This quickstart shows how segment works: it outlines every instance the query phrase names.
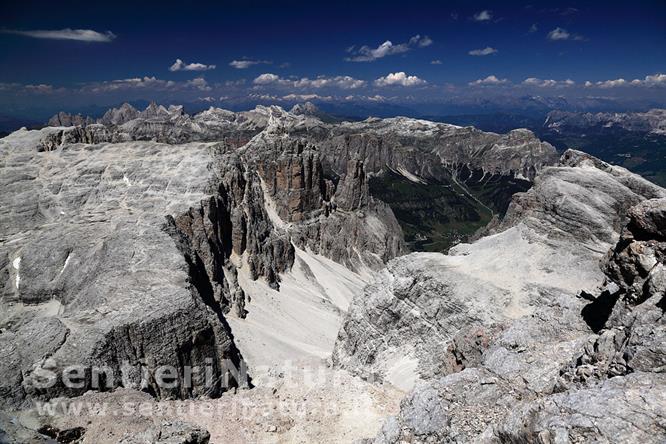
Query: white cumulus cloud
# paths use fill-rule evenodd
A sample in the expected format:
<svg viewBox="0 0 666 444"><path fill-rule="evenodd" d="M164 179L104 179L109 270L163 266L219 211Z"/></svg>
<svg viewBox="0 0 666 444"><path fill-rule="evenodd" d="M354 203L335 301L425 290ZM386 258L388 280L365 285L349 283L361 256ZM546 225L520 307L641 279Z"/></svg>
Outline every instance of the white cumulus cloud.
<svg viewBox="0 0 666 444"><path fill-rule="evenodd" d="M272 73L264 73L255 78L253 82L256 85L267 85L277 83L282 79L277 75Z"/></svg>
<svg viewBox="0 0 666 444"><path fill-rule="evenodd" d="M490 47L485 48L472 50L468 52L469 55L476 56L485 56L494 54L498 52L498 50L494 48Z"/></svg>
<svg viewBox="0 0 666 444"><path fill-rule="evenodd" d="M188 63L190 64L185 63L180 59L176 59L173 65L170 66L169 70L173 72L178 71L204 71L216 69L216 65L208 65L200 63Z"/></svg>
<svg viewBox="0 0 666 444"><path fill-rule="evenodd" d="M395 85L402 86L416 86L423 85L427 83L425 80L421 79L416 76L412 76L408 75L404 72L398 72L394 73L390 73L383 77L378 78L373 82L377 86L391 86Z"/></svg>
<svg viewBox="0 0 666 444"><path fill-rule="evenodd" d="M264 73L255 78L253 82L255 85L262 86L272 85L287 86L298 88L321 88L330 87L344 89L355 89L365 86L367 82L363 80L356 79L350 76L319 76L313 79L307 77L297 78L284 78L272 73Z"/></svg>
<svg viewBox="0 0 666 444"><path fill-rule="evenodd" d="M547 38L551 40L568 40L571 36L571 34L566 30L562 28L558 27L548 33Z"/></svg>
<svg viewBox="0 0 666 444"><path fill-rule="evenodd" d="M387 40L375 48L364 45L357 48L354 45L346 50L352 55L344 59L347 61L358 62L371 62L384 57L391 55L399 54L407 52L416 47L420 48L430 46L434 41L427 36L416 35L410 38L408 42L397 44L392 43L390 40Z"/></svg>
<svg viewBox="0 0 666 444"><path fill-rule="evenodd" d="M212 87L210 87L204 78L199 77L191 80L189 80L183 85L187 88L194 88L203 91L208 91L212 90Z"/></svg>
<svg viewBox="0 0 666 444"><path fill-rule="evenodd" d="M567 87L575 85L575 83L573 80L569 79L558 81L560 80L546 79L541 79L532 77L525 79L522 83L523 85L530 86L546 88L547 87Z"/></svg>
<svg viewBox="0 0 666 444"><path fill-rule="evenodd" d="M576 40L586 40L586 38L580 35L571 33L565 29L557 27L551 31L547 34L547 39L553 41Z"/></svg>
<svg viewBox="0 0 666 444"><path fill-rule="evenodd" d="M600 81L594 82L586 81L584 85L586 87L594 87L606 89L612 88L633 86L637 87L649 87L662 86L666 87L666 74L657 73L657 74L644 76L644 79L636 79L629 81L622 78Z"/></svg>
<svg viewBox="0 0 666 444"><path fill-rule="evenodd" d="M490 21L493 17L492 12L488 10L484 10L474 14L473 19L474 20L478 22Z"/></svg>
<svg viewBox="0 0 666 444"><path fill-rule="evenodd" d="M659 74L650 75L646 76L643 80L636 79L632 80L631 85L650 86L666 86L666 74L657 73Z"/></svg>
<svg viewBox="0 0 666 444"><path fill-rule="evenodd" d="M102 32L98 32L93 30L81 29L74 29L66 28L59 30L2 30L0 32L20 35L35 38L61 40L72 40L90 42L110 42L116 38L116 35L110 31Z"/></svg>
<svg viewBox="0 0 666 444"><path fill-rule="evenodd" d="M246 69L252 66L262 64L271 64L272 62L271 61L261 60L242 59L240 60L234 60L229 63L230 66L235 68L238 69Z"/></svg>
<svg viewBox="0 0 666 444"><path fill-rule="evenodd" d="M483 79L479 79L469 83L470 86L474 86L495 85L501 85L510 83L508 79L500 79L494 75L490 75Z"/></svg>

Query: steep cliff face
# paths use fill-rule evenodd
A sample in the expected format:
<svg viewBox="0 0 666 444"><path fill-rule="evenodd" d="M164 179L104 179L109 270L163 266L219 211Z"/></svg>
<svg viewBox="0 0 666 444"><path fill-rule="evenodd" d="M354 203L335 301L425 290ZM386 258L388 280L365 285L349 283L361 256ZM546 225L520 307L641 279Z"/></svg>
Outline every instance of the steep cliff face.
<svg viewBox="0 0 666 444"><path fill-rule="evenodd" d="M369 196L368 179L362 160L350 159L346 164L346 174L326 177L321 160L321 152L318 146L304 139L271 133L280 129L272 127L254 139L244 148L243 155L251 166L255 164L270 203L276 213L274 222L289 232L292 240L296 246L330 258L356 271L366 268L379 269L386 261L406 252L401 230L391 210L383 203Z"/></svg>
<svg viewBox="0 0 666 444"><path fill-rule="evenodd" d="M345 171L347 158L357 157L364 160L366 170L372 175L370 180L371 194L389 204L399 220L411 249L444 252L457 243L465 240L495 217L502 217L514 193L526 191L537 171L556 162L556 151L552 146L539 140L528 130L516 130L506 135L487 133L475 129L406 118L370 119L363 122L343 123L332 128L330 136L321 141L325 169L338 172Z"/></svg>
<svg viewBox="0 0 666 444"><path fill-rule="evenodd" d="M60 382L46 389L38 386L40 372L49 371L57 374L69 365L111 368L116 378L107 380L110 387L131 384L161 398L215 395L230 387L221 383L227 377L226 361L239 365L242 359L222 314L232 310L242 315L244 298L228 259L233 243L224 237L232 231L228 214L239 207L250 214L243 201L234 202L226 189L235 183L210 175L210 167L216 163L219 149L212 145L199 144L168 148L151 142L107 145L63 144L55 151L41 152L37 149L43 133L23 131L2 140L0 149L8 167L2 170L2 181L8 192L3 194L1 259L2 277L2 318L3 388L3 405L16 406L30 399L79 394L95 386L89 369L82 387L68 388ZM166 365L178 368L177 387L165 389L150 379L142 381L141 365L150 370ZM216 381L212 386L197 385L186 389L184 364L209 369ZM255 241L255 254L262 254L273 239L252 228L244 233L244 251ZM258 259L257 275L272 280L281 261L268 257ZM119 376L124 364L133 368L124 383ZM243 379L230 381L231 386L248 384Z"/></svg>
<svg viewBox="0 0 666 444"><path fill-rule="evenodd" d="M317 149L306 142L290 140L286 143L280 141L265 154L267 158L258 160L257 167L263 183L269 195L276 203L276 209L280 218L287 222L299 222L311 217L313 212L320 211L325 200L329 201L331 196L326 196L326 188Z"/></svg>

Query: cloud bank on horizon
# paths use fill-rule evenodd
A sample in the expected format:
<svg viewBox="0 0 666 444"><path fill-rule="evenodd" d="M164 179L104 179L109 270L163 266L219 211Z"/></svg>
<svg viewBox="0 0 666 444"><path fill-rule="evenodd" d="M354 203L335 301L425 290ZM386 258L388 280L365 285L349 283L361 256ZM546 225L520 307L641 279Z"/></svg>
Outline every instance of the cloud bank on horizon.
<svg viewBox="0 0 666 444"><path fill-rule="evenodd" d="M238 5L212 5L200 11L174 6L168 13L148 6L131 17L120 13L121 5L93 15L94 6L63 21L54 6L45 2L44 15L54 12L49 20L36 20L29 6L10 3L7 28L0 30L0 43L8 50L0 54L0 105L10 108L73 103L114 103L135 99L204 102L249 99L259 100L388 101L395 103L437 102L468 95L499 96L592 97L612 99L641 98L646 103L666 105L666 5L659 2L609 4L603 17L590 8L554 3L549 9L509 2L489 9L473 2L464 6L416 2L410 11L393 8L391 0L381 12L361 1L352 15L339 6L312 6L305 11L297 3L279 10ZM152 16L150 22L141 18L148 10ZM68 27L71 23L86 24L78 28Z"/></svg>

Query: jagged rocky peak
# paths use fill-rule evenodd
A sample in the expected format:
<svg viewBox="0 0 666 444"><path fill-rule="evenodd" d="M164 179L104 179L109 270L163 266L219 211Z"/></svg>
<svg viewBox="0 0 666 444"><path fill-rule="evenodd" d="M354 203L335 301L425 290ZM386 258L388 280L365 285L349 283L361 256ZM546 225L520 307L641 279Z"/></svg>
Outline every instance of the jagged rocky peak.
<svg viewBox="0 0 666 444"><path fill-rule="evenodd" d="M289 112L295 115L304 115L317 116L320 112L319 108L311 102L308 101L301 104L297 104L292 107Z"/></svg>
<svg viewBox="0 0 666 444"><path fill-rule="evenodd" d="M113 108L109 110L99 119L99 123L106 125L121 125L125 123L138 117L140 112L128 103L124 103L118 108Z"/></svg>
<svg viewBox="0 0 666 444"><path fill-rule="evenodd" d="M90 124L94 123L94 120L88 116L84 117L80 114L75 115L64 112L61 111L49 119L47 125L50 126L59 127L82 126L86 126Z"/></svg>
<svg viewBox="0 0 666 444"><path fill-rule="evenodd" d="M151 102L146 109L138 114L138 117L145 119L172 119L183 116L186 116L182 105L170 105L167 107Z"/></svg>

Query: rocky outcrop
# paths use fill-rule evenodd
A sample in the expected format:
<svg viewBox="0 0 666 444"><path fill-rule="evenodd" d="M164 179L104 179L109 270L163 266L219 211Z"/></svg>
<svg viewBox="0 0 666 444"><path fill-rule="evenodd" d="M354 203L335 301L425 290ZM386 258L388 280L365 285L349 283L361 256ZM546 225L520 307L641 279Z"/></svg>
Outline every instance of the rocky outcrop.
<svg viewBox="0 0 666 444"><path fill-rule="evenodd" d="M311 115L315 116L321 112L313 103L308 101L304 103L295 105L288 111L292 114L297 115Z"/></svg>
<svg viewBox="0 0 666 444"><path fill-rule="evenodd" d="M663 264L658 243L665 191L629 173L576 153L566 153L557 167L546 168L536 179L533 189L515 197L501 230L470 245L459 245L447 256L436 254L413 254L393 260L379 279L354 300L338 338L333 357L334 363L367 378L387 380L412 391L403 401L400 415L387 421L375 442L552 442L573 442L599 437L615 442L625 442L634 434L649 443L664 440L662 424L665 416L662 382L664 332L662 300L666 286L660 276ZM609 248L613 248L603 267L604 275L599 265ZM630 227L622 231L628 214ZM607 289L597 296L599 286Z"/></svg>
<svg viewBox="0 0 666 444"><path fill-rule="evenodd" d="M563 377L567 382L588 383L592 380L600 380L637 372L652 372L661 373L666 366L666 321L663 314L666 309L666 246L665 229L666 199L662 198L642 202L629 210L629 221L615 247L609 251L602 266L607 278L606 288L596 296L588 295L591 302L581 311L591 328L600 335L585 343L584 352L563 371Z"/></svg>
<svg viewBox="0 0 666 444"><path fill-rule="evenodd" d="M536 179L535 186L527 192L515 195L502 222L496 232L521 223L550 239L568 240L583 243L586 247L605 253L616 240L628 211L632 206L644 200L663 196L664 192L662 188L621 167L611 165L577 150L568 150L562 155L558 167L545 169L541 175ZM597 196L586 198L582 196L596 189Z"/></svg>
<svg viewBox="0 0 666 444"><path fill-rule="evenodd" d="M352 211L367 206L370 198L367 176L365 172L364 162L358 159L352 159L347 164L347 171L335 194L335 203L337 208L346 211Z"/></svg>
<svg viewBox="0 0 666 444"><path fill-rule="evenodd" d="M334 352L334 361L343 367L358 371L367 376L375 373L384 378L403 368L411 368L407 377L428 379L449 372L466 359L460 357L461 335L472 342L465 355L477 355L514 319L543 310L561 298L574 297L581 289L592 288L603 279L597 263L619 235L622 217L631 205L665 192L658 187L640 181L626 170L617 176L585 163L547 168L536 180L534 187L526 193L516 195L499 233L472 244L455 247L447 257L439 254L405 256L390 262L377 283L366 288L363 297L354 299ZM574 310L575 318L569 328L580 330L586 327ZM569 162L571 153L563 155L563 163Z"/></svg>
<svg viewBox="0 0 666 444"><path fill-rule="evenodd" d="M37 147L38 151L51 151L66 144L79 143L91 144L109 142L113 141L114 136L105 126L98 124L90 124L84 127L82 126L74 126L61 130L50 131L44 136Z"/></svg>
<svg viewBox="0 0 666 444"><path fill-rule="evenodd" d="M119 444L151 444L155 443L176 444L208 444L210 437L208 431L190 424L179 421L165 421L160 424L142 432L130 434L119 441Z"/></svg>
<svg viewBox="0 0 666 444"><path fill-rule="evenodd" d="M666 281L664 273L664 213L666 209L666 198L643 201L629 210L629 221L615 247L609 251L602 266L607 277L605 289L595 297L587 295L592 300L581 310L581 315L597 334L587 339L580 353L562 370L556 393L548 397L531 401L507 416L506 422L487 434L499 440L564 439L579 441L604 439L610 442L662 442L666 436L663 425L666 414L663 371L666 365L666 322L664 318L664 298L666 294Z"/></svg>
<svg viewBox="0 0 666 444"><path fill-rule="evenodd" d="M202 144L166 148L152 142L96 145L66 144L51 152L40 152L34 147L44 135L21 131L0 142L5 167L2 171L3 194L0 257L2 300L1 332L3 381L1 386L3 407L19 406L30 399L47 399L57 396L71 396L96 387L90 369L104 367L114 375L105 379L108 388L134 386L161 398L181 398L218 394L230 386L247 385L247 380L226 377L229 364L240 365L242 360L223 315L230 310L243 314L243 292L236 283L229 257L233 246L232 221L238 220L237 250L252 257L249 250L266 257L251 259L257 275L275 281L280 261L263 252L276 250L276 238L265 234L271 223L265 219L257 230L257 221L234 212L254 214L243 199L250 196L243 182L233 182L243 171L232 171L223 176L210 173L220 160L217 147ZM63 385L60 379L45 389L39 382L45 371L58 375L69 365L79 365L86 369L83 384L74 388ZM141 367L152 371L161 365L175 368L178 385L165 387L143 377ZM185 366L209 368L214 382L186 384Z"/></svg>

